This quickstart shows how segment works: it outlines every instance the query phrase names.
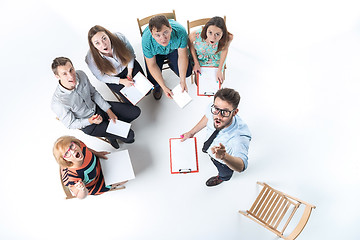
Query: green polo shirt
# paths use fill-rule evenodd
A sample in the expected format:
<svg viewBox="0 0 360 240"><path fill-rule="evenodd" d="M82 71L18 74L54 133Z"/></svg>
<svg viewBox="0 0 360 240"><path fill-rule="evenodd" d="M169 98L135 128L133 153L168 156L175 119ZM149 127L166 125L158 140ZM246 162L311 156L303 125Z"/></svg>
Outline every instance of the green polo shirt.
<svg viewBox="0 0 360 240"><path fill-rule="evenodd" d="M172 29L171 36L170 40L168 45L164 47L156 42L156 41L152 36L148 26L147 26L143 32L142 39L142 45L143 53L146 58L151 58L155 56L156 55L166 55L170 53L179 48L184 48L187 46L188 36L186 31L184 27L180 24L173 20L169 20Z"/></svg>

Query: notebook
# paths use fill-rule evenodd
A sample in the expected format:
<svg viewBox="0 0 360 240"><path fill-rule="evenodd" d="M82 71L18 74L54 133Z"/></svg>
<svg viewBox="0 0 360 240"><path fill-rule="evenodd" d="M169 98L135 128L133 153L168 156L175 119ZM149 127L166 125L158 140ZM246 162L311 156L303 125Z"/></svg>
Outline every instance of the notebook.
<svg viewBox="0 0 360 240"><path fill-rule="evenodd" d="M135 177L131 161L128 150L123 150L121 151L116 151L111 153L107 155L108 159L100 159L101 166L104 177L105 183L107 185L109 185L122 182L128 180L134 179Z"/></svg>
<svg viewBox="0 0 360 240"><path fill-rule="evenodd" d="M176 103L177 103L180 108L184 108L192 99L188 93L189 92L185 92L187 91L182 92L181 85L179 84L173 89L172 90L173 95L172 97Z"/></svg>
<svg viewBox="0 0 360 240"><path fill-rule="evenodd" d="M107 133L109 133L125 138L127 138L131 125L131 124L117 119L115 124L112 120L110 120L108 126L106 130Z"/></svg>
<svg viewBox="0 0 360 240"><path fill-rule="evenodd" d="M140 72L139 72L133 77L134 83L134 84L128 87L123 87L120 91L133 105L135 105L155 86Z"/></svg>

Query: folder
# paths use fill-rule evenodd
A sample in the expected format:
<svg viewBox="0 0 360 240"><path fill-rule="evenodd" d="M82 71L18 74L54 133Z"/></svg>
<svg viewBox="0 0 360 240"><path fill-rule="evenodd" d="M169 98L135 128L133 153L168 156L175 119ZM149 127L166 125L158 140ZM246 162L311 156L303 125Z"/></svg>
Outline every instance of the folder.
<svg viewBox="0 0 360 240"><path fill-rule="evenodd" d="M181 86L179 83L172 91L173 95L172 97L176 103L177 103L180 108L184 108L192 99L188 93L189 92L185 92L187 91L182 92Z"/></svg>
<svg viewBox="0 0 360 240"><path fill-rule="evenodd" d="M120 151L116 151L111 153L107 155L108 159L100 159L100 162L106 186L107 185L109 185L122 182L128 180L134 179L135 177L131 161L128 150L124 150Z"/></svg>
<svg viewBox="0 0 360 240"><path fill-rule="evenodd" d="M190 173L199 172L198 161L197 146L196 137L190 138L182 142L181 143L181 138L169 138L170 152L170 162L171 174Z"/></svg>
<svg viewBox="0 0 360 240"><path fill-rule="evenodd" d="M155 86L140 72L139 72L133 77L134 83L134 84L128 87L124 87L119 91L134 105L135 105Z"/></svg>
<svg viewBox="0 0 360 240"><path fill-rule="evenodd" d="M216 67L201 67L201 74L197 72L197 95L200 96L213 96L221 87L221 82L217 80L216 75L218 68Z"/></svg>
<svg viewBox="0 0 360 240"><path fill-rule="evenodd" d="M110 120L108 126L106 130L107 133L109 133L125 138L127 138L128 135L130 130L131 124L117 119L115 124L112 120Z"/></svg>

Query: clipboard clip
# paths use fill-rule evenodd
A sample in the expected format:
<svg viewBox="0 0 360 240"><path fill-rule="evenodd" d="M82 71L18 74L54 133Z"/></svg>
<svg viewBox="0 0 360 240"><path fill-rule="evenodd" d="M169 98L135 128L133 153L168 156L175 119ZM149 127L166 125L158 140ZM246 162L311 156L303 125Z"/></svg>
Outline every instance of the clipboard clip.
<svg viewBox="0 0 360 240"><path fill-rule="evenodd" d="M213 92L204 92L204 95L208 96L212 96L216 94Z"/></svg>
<svg viewBox="0 0 360 240"><path fill-rule="evenodd" d="M190 173L191 171L191 169L179 169L179 173Z"/></svg>

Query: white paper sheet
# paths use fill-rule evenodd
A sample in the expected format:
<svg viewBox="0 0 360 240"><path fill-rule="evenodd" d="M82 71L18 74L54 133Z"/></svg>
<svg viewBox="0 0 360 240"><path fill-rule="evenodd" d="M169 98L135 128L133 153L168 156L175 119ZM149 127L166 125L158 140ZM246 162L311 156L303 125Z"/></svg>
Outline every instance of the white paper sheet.
<svg viewBox="0 0 360 240"><path fill-rule="evenodd" d="M197 161L196 138L190 138L186 140L183 142L181 142L181 139L177 139L173 138L174 139L170 139L170 144L171 166L171 171L172 173L177 172L183 172L198 171Z"/></svg>
<svg viewBox="0 0 360 240"><path fill-rule="evenodd" d="M182 108L188 104L192 99L188 93L186 91L182 92L180 84L179 84L172 90L173 96L172 96L174 100L178 105L181 109Z"/></svg>
<svg viewBox="0 0 360 240"><path fill-rule="evenodd" d="M220 86L219 81L217 81L216 75L218 68L214 67L201 67L201 74L198 74L198 84L197 82L198 90L198 95L207 95L211 96L216 94L215 93L220 89Z"/></svg>
<svg viewBox="0 0 360 240"><path fill-rule="evenodd" d="M133 78L134 81L134 85L132 86L122 88L120 91L133 105L135 105L153 88L153 84L140 72L138 72Z"/></svg>
<svg viewBox="0 0 360 240"><path fill-rule="evenodd" d="M123 121L117 120L116 119L116 123L115 123L111 120L108 125L106 132L119 136L125 138L127 138L131 125L132 124Z"/></svg>
<svg viewBox="0 0 360 240"><path fill-rule="evenodd" d="M116 151L111 153L107 155L108 159L100 159L101 163L102 170L104 177L106 185L110 185L116 183L122 182L128 180L134 179L135 177L131 161L128 150L124 150L120 151Z"/></svg>

